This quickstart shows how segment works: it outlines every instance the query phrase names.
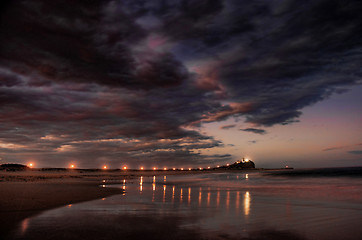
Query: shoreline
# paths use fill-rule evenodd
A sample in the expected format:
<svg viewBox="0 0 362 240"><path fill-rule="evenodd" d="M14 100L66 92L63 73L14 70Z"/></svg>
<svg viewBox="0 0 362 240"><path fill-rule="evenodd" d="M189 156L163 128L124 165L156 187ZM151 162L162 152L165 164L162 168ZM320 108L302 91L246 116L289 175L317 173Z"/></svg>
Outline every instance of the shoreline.
<svg viewBox="0 0 362 240"><path fill-rule="evenodd" d="M123 193L123 189L108 187L100 187L106 180L106 185L111 185L114 180L119 181L125 179L133 179L142 176L147 177L169 175L194 175L214 173L249 172L258 172L266 174L269 176L306 177L326 177L335 176L337 171L337 176L341 177L345 174L340 174L337 169L319 170L299 170L285 171L289 169L270 169L216 170L194 171L169 171L161 170L151 171L147 170L143 171L131 170L100 170L96 171L92 170L75 169L69 170L49 169L45 171L44 169L32 169L24 171L0 171L0 239L4 239L8 233L18 227L22 220L40 213L44 211L72 204L99 199L110 196ZM361 177L362 167L351 168L357 177Z"/></svg>
<svg viewBox="0 0 362 240"><path fill-rule="evenodd" d="M24 219L37 215L44 211L61 207L71 204L89 201L103 198L118 194L122 194L123 190L119 188L105 187L99 187L104 184L103 180L115 180L132 179L141 176L149 177L156 175L175 175L198 174L203 174L206 172L188 171L129 171L118 171L110 170L90 171L77 169L67 170L52 169L44 171L44 169L31 169L23 171L0 171L0 240L5 239L10 232L16 229Z"/></svg>
<svg viewBox="0 0 362 240"><path fill-rule="evenodd" d="M4 181L0 182L0 239L6 239L6 236L12 231L18 227L22 220L36 215L44 211L76 203L94 200L118 194L122 194L124 190L117 188L104 188L100 187L101 181L97 179L80 179L58 178L39 179L35 180L29 176L24 179L24 176L19 182L14 179L10 181ZM25 179L32 179L29 181Z"/></svg>

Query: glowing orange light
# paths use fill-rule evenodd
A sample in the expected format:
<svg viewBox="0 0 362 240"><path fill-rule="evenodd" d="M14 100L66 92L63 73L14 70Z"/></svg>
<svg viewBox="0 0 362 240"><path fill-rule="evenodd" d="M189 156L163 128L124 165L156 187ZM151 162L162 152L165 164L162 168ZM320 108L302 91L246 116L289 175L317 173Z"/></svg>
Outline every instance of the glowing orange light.
<svg viewBox="0 0 362 240"><path fill-rule="evenodd" d="M200 167L199 170L200 170L204 169Z"/></svg>
<svg viewBox="0 0 362 240"><path fill-rule="evenodd" d="M158 168L154 167L153 170L156 170Z"/></svg>
<svg viewBox="0 0 362 240"><path fill-rule="evenodd" d="M229 166L229 164L225 164L228 166Z"/></svg>
<svg viewBox="0 0 362 240"><path fill-rule="evenodd" d="M181 170L184 170L182 167Z"/></svg>
<svg viewBox="0 0 362 240"><path fill-rule="evenodd" d="M288 168L288 164L287 166L284 167L287 168Z"/></svg>
<svg viewBox="0 0 362 240"><path fill-rule="evenodd" d="M126 190L126 180L124 178L123 182L123 186L122 189L125 190Z"/></svg>
<svg viewBox="0 0 362 240"><path fill-rule="evenodd" d="M176 170L176 168L173 168L173 170Z"/></svg>
<svg viewBox="0 0 362 240"><path fill-rule="evenodd" d="M71 163L70 168L75 168L75 166L76 165L72 164Z"/></svg>
<svg viewBox="0 0 362 240"><path fill-rule="evenodd" d="M210 166L208 166L208 169L210 169Z"/></svg>
<svg viewBox="0 0 362 240"><path fill-rule="evenodd" d="M250 159L245 159L245 162L248 162L249 160Z"/></svg>
<svg viewBox="0 0 362 240"><path fill-rule="evenodd" d="M167 170L167 168L163 168L163 170Z"/></svg>
<svg viewBox="0 0 362 240"><path fill-rule="evenodd" d="M250 212L250 206L251 198L249 192L247 191L244 195L244 212L245 216L248 216Z"/></svg>
<svg viewBox="0 0 362 240"><path fill-rule="evenodd" d="M193 169L189 168L188 170L191 171Z"/></svg>
<svg viewBox="0 0 362 240"><path fill-rule="evenodd" d="M143 188L143 176L141 176L140 179L140 192L142 192Z"/></svg>
<svg viewBox="0 0 362 240"><path fill-rule="evenodd" d="M107 169L107 166L105 165L104 164L103 169Z"/></svg>
<svg viewBox="0 0 362 240"><path fill-rule="evenodd" d="M141 167L140 170L144 170L144 167Z"/></svg>
<svg viewBox="0 0 362 240"><path fill-rule="evenodd" d="M125 166L122 168L125 170L128 168Z"/></svg>
<svg viewBox="0 0 362 240"><path fill-rule="evenodd" d="M211 194L209 191L207 194L207 206L211 205L210 204L210 198Z"/></svg>
<svg viewBox="0 0 362 240"><path fill-rule="evenodd" d="M218 168L221 166L217 165L217 169Z"/></svg>
<svg viewBox="0 0 362 240"><path fill-rule="evenodd" d="M33 167L35 165L33 163L29 163L28 165L29 167Z"/></svg>

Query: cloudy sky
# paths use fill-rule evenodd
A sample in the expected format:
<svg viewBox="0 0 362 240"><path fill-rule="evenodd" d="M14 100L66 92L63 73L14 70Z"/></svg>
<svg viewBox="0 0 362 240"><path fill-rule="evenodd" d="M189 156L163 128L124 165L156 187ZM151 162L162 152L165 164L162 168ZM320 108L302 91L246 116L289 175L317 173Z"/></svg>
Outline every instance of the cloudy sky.
<svg viewBox="0 0 362 240"><path fill-rule="evenodd" d="M114 0L94 1L90 0L22 0L16 1L2 1L0 20L0 152L1 162L35 163L39 167L65 167L74 162L79 167L101 167L104 163L116 169L126 165L131 168L146 167L194 167L223 164L245 157L253 159L258 167L282 167L286 165L298 167L355 166L362 165L362 5L360 1L308 0Z"/></svg>

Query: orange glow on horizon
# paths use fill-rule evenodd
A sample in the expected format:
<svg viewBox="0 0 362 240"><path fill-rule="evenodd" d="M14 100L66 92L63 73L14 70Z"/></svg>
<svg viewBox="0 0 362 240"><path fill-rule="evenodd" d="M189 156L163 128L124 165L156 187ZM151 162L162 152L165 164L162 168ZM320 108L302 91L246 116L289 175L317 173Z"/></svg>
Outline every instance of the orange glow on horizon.
<svg viewBox="0 0 362 240"><path fill-rule="evenodd" d="M163 168L163 170L167 170L167 168Z"/></svg>
<svg viewBox="0 0 362 240"><path fill-rule="evenodd" d="M140 170L144 170L144 167L140 167Z"/></svg>
<svg viewBox="0 0 362 240"><path fill-rule="evenodd" d="M125 170L127 170L127 167L125 166L122 168Z"/></svg>
<svg viewBox="0 0 362 240"><path fill-rule="evenodd" d="M154 166L153 170L157 170L156 166L155 168Z"/></svg>
<svg viewBox="0 0 362 240"><path fill-rule="evenodd" d="M107 169L107 166L105 165L104 164L103 169Z"/></svg>
<svg viewBox="0 0 362 240"><path fill-rule="evenodd" d="M173 168L173 170L176 170L176 168Z"/></svg>
<svg viewBox="0 0 362 240"><path fill-rule="evenodd" d="M71 163L70 168L75 168L75 166L76 165L72 164Z"/></svg>
<svg viewBox="0 0 362 240"><path fill-rule="evenodd" d="M191 171L193 169L189 168L188 170Z"/></svg>
<svg viewBox="0 0 362 240"><path fill-rule="evenodd" d="M181 168L181 170L184 170L184 168Z"/></svg>
<svg viewBox="0 0 362 240"><path fill-rule="evenodd" d="M28 166L29 167L33 167L35 165L33 163L29 163Z"/></svg>

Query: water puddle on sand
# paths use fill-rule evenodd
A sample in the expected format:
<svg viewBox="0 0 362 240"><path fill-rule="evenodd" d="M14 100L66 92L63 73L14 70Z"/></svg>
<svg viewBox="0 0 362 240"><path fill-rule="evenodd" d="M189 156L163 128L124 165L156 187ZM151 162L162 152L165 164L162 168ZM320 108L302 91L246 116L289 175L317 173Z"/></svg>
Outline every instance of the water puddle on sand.
<svg viewBox="0 0 362 240"><path fill-rule="evenodd" d="M338 239L353 240L362 239L362 231L359 226L362 221L362 203L355 199L349 200L349 198L335 200L328 190L349 186L344 194L358 190L362 190L360 184L352 185L348 179L328 180L321 180L317 183L311 181L282 178L271 178L255 173L231 173L229 174L208 174L202 175L142 177L131 180L124 180L112 185L106 179L101 187L115 187L126 190L123 194L88 202L70 205L45 212L37 216L23 220L19 227L9 239L160 239ZM342 192L335 192L336 197Z"/></svg>

